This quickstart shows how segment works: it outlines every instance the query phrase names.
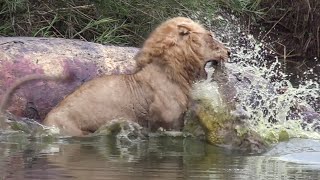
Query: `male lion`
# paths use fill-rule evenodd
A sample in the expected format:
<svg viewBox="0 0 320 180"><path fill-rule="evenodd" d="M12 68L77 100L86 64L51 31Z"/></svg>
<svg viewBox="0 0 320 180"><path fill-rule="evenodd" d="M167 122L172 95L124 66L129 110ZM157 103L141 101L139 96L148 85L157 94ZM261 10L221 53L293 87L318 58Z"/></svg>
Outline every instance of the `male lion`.
<svg viewBox="0 0 320 180"><path fill-rule="evenodd" d="M61 102L51 111L48 114L43 122L44 125L58 127L63 135L80 136L96 131L101 126L114 119L127 119L138 123L144 127L154 130L160 127L168 130L172 129L179 130L183 124L183 116L187 109L190 98L190 90L193 82L206 76L205 65L208 61L215 60L227 60L230 51L221 43L212 37L212 33L208 31L199 24L187 18L181 17L176 17L163 23L152 32L135 58L137 62L137 70L134 74L128 75L107 75L99 77L85 83Z"/></svg>

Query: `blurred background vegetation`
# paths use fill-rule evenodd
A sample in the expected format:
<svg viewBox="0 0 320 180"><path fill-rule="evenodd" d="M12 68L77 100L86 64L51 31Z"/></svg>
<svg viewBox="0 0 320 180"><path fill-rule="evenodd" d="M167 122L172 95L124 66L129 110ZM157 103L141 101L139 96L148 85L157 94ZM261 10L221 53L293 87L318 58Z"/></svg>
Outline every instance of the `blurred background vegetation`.
<svg viewBox="0 0 320 180"><path fill-rule="evenodd" d="M320 56L320 43L319 39L320 27L320 0L164 0L160 1L154 0L0 0L0 36L31 36L73 38L105 44L135 46L139 46L154 27L167 18L177 16L185 16L197 18L200 20L212 19L216 12L222 9L227 11L241 18L243 25L247 28L249 32L255 34L261 40L267 41L266 37L270 37L279 56L283 56L302 59L311 58Z"/></svg>

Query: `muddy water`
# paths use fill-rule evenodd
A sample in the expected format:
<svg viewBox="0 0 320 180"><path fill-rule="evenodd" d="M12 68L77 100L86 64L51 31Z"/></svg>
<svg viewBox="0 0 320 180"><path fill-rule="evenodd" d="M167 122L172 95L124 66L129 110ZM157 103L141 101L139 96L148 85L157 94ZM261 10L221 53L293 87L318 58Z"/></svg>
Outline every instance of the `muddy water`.
<svg viewBox="0 0 320 180"><path fill-rule="evenodd" d="M230 151L209 145L202 141L190 138L174 137L159 137L137 142L127 142L120 139L104 136L97 136L78 139L57 139L48 143L47 140L33 140L21 138L11 138L10 141L4 140L0 143L0 179L245 179L320 179L320 141L310 140L293 139L288 142L279 144L265 154L259 155L253 155Z"/></svg>

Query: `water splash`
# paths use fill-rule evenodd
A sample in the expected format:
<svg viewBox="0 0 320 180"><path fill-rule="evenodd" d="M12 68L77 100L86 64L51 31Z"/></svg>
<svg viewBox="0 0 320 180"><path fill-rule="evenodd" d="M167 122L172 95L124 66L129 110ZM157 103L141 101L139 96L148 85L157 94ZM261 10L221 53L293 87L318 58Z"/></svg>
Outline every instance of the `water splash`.
<svg viewBox="0 0 320 180"><path fill-rule="evenodd" d="M320 139L320 87L319 78L316 72L317 64L314 68L310 68L302 75L308 75L313 74L312 78L299 77L299 84L293 84L289 79L298 75L293 72L287 74L286 64L279 61L277 57L271 58L272 52L262 43L255 40L252 35L248 35L245 33L241 33L241 27L227 19L222 19L228 22L228 26L214 28L217 35L222 39L230 40L229 45L233 52L230 63L227 63L224 70L228 73L228 77L236 91L236 95L234 98L234 103L237 109L241 109L248 117L245 124L252 130L258 133L266 140L272 143L278 142L285 136L289 138L305 138ZM219 92L219 87L224 85L209 80L199 83L197 83L193 91L193 97L201 99L210 99L213 109L219 111L229 105L224 102L226 96L230 96L227 91ZM225 39L231 37L234 39Z"/></svg>
<svg viewBox="0 0 320 180"><path fill-rule="evenodd" d="M317 131L317 125L320 121L319 117L314 117L314 119L307 119L306 114L315 113L319 111L316 104L320 94L319 85L316 81L311 80L307 80L296 87L292 85L292 83L286 79L287 75L281 72L281 64L277 61L273 62L270 66L266 64L259 66L252 65L248 66L248 62L244 61L238 64L242 73L250 71L255 74L255 78L250 80L250 84L239 91L238 96L240 104L251 115L249 119L248 119L252 128L267 138L274 136L277 140L281 132L286 132L291 137L314 138L320 139L320 135Z"/></svg>

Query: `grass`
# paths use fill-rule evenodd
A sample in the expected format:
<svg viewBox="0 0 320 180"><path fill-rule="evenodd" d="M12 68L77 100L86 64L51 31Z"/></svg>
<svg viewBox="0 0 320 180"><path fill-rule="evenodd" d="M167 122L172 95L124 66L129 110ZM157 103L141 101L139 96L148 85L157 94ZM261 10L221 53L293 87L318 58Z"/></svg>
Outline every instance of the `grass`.
<svg viewBox="0 0 320 180"><path fill-rule="evenodd" d="M0 0L0 36L30 36L53 37L83 39L81 40L90 41L106 44L138 46L143 42L149 32L158 24L169 17L180 16L185 16L204 21L211 21L216 12L222 8L230 10L234 14L236 14L244 19L243 23L253 29L257 32L264 31L260 39L264 40L271 35L275 41L275 50L280 56L289 57L309 57L320 56L320 0L314 0L297 1L287 0L173 0L164 0L160 1L154 0Z"/></svg>
<svg viewBox="0 0 320 180"><path fill-rule="evenodd" d="M224 0L226 1L221 0L220 4L221 4L226 8L238 14L247 16L248 22L247 20L248 26L253 27L257 33L263 32L259 40L266 40L267 37L270 37L274 44L273 49L283 59L289 58L306 60L304 59L314 59L314 57L320 58L320 1L318 0L292 1L294 0Z"/></svg>
<svg viewBox="0 0 320 180"><path fill-rule="evenodd" d="M260 9L261 0L218 0L219 4L224 7L229 9L236 13L241 14L245 13L248 14L262 15L264 14L264 10L265 8Z"/></svg>
<svg viewBox="0 0 320 180"><path fill-rule="evenodd" d="M186 0L182 1L174 0L165 0L161 1L151 0L146 1L144 0L96 0L95 4L100 7L97 9L99 14L104 17L111 17L115 19L121 20L124 26L116 32L119 35L127 35L122 39L130 45L138 45L142 43L150 31L157 25L166 19L170 17L179 16L191 16L194 12L199 11L203 17L212 16L216 10L214 1L210 0L205 1L195 0Z"/></svg>
<svg viewBox="0 0 320 180"><path fill-rule="evenodd" d="M168 0L160 1L150 0L148 1L142 0L58 0L52 1L48 0L44 1L38 0L0 0L0 21L5 23L0 24L0 36L32 36L49 37L72 38L96 42L104 44L126 45L137 46L143 42L149 32L158 24L169 17L178 16L190 16L198 12L198 16L208 17L213 15L216 8L216 3L212 0L203 1L199 0L187 0L183 1L175 0Z"/></svg>
<svg viewBox="0 0 320 180"><path fill-rule="evenodd" d="M124 28L123 20L100 16L97 12L96 4L93 3L88 0L71 1L61 0L52 1L24 0L0 0L0 20L5 23L0 25L0 35L5 36L34 36L49 37L72 38L83 39L81 40L100 42L106 44L118 44L123 43L121 40L123 36L118 34L117 32Z"/></svg>

